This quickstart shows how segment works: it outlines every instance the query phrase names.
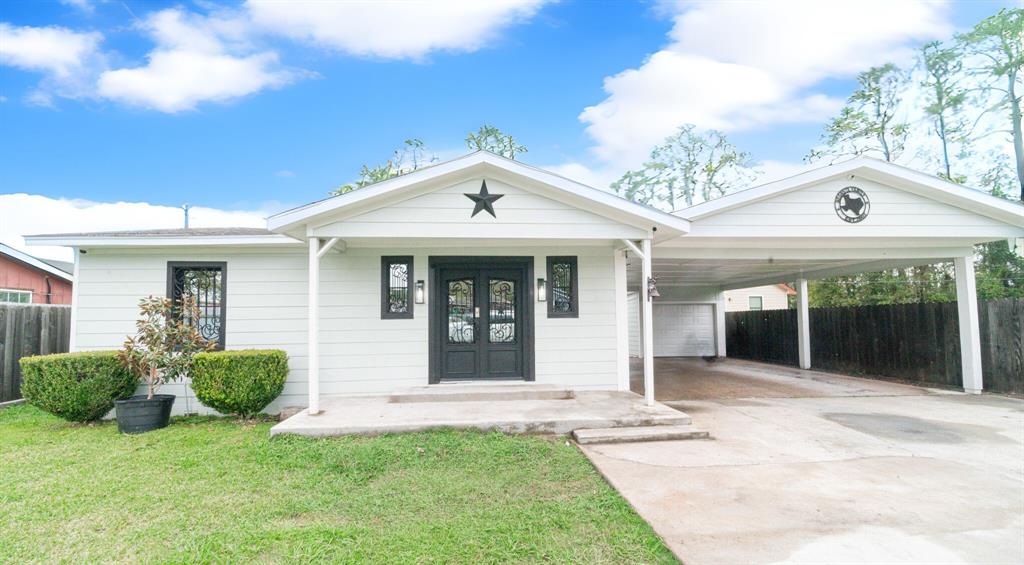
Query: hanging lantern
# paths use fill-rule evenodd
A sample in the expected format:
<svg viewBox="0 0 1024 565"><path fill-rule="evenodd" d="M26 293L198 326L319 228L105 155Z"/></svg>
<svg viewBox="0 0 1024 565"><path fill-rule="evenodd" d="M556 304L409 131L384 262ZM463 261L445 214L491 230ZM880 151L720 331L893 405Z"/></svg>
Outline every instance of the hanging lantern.
<svg viewBox="0 0 1024 565"><path fill-rule="evenodd" d="M657 287L657 281L656 277L649 277L647 281L648 297L649 300L660 297Z"/></svg>

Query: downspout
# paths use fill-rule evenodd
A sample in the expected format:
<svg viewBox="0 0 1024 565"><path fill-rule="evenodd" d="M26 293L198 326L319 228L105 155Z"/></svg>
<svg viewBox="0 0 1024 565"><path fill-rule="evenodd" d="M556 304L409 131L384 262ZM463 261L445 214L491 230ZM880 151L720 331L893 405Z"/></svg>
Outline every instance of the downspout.
<svg viewBox="0 0 1024 565"><path fill-rule="evenodd" d="M50 279L48 275L44 275L44 280L46 284L46 304L52 304L52 288Z"/></svg>

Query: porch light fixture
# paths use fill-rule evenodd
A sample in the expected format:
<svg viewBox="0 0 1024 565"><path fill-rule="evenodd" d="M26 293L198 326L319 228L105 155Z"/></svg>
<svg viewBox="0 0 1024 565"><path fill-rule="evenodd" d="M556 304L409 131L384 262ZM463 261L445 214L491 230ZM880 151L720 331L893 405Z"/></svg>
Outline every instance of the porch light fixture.
<svg viewBox="0 0 1024 565"><path fill-rule="evenodd" d="M546 298L547 290L547 281L543 278L537 278L537 300L540 302L545 302L547 297Z"/></svg>
<svg viewBox="0 0 1024 565"><path fill-rule="evenodd" d="M648 293L648 298L652 300L660 297L657 287L657 281L656 277L648 277L647 283Z"/></svg>
<svg viewBox="0 0 1024 565"><path fill-rule="evenodd" d="M423 304L425 301L425 284L423 280L417 280L415 284L415 303L419 304Z"/></svg>

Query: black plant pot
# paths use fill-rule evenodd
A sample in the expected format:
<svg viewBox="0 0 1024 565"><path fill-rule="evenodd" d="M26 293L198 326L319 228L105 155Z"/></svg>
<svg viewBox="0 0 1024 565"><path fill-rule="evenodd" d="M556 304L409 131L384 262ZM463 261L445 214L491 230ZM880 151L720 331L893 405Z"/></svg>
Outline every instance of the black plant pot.
<svg viewBox="0 0 1024 565"><path fill-rule="evenodd" d="M119 431L123 433L134 434L160 429L168 425L172 407L175 399L175 395L158 394L149 399L144 395L134 396L124 400L115 401L116 411L116 417Z"/></svg>

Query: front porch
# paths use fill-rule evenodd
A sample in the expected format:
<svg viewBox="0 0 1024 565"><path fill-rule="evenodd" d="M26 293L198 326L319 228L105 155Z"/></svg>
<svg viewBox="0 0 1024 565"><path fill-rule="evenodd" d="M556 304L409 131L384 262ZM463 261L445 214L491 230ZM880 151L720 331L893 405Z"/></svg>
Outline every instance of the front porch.
<svg viewBox="0 0 1024 565"><path fill-rule="evenodd" d="M454 385L419 387L391 395L323 398L320 414L312 416L305 410L272 427L270 435L289 434L318 437L356 434L367 435L408 432L442 428L493 430L509 433L534 433L565 434L582 429L627 428L654 426L690 426L690 416L660 403L648 406L643 397L627 391L573 391L563 387L527 384L481 385L474 384Z"/></svg>

